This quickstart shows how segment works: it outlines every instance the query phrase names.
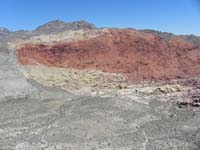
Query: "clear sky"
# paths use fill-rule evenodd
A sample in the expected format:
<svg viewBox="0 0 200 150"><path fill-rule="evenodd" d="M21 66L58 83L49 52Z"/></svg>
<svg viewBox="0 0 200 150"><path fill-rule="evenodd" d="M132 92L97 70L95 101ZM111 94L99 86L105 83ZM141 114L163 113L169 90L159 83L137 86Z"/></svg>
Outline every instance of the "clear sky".
<svg viewBox="0 0 200 150"><path fill-rule="evenodd" d="M42 24L47 22L53 20L57 19L67 21L85 20L90 22L100 27L118 27L122 28L126 27L130 27L138 29L154 29L162 31L172 32L178 34L193 34L200 35L200 0L1 0L0 7L0 27L6 27L11 30L27 29L31 30Z"/></svg>

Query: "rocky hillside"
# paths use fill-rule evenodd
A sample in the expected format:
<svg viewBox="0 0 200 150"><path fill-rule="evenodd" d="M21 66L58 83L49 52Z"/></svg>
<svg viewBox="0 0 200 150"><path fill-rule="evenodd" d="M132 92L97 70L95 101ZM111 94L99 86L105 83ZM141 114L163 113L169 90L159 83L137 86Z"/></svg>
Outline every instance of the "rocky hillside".
<svg viewBox="0 0 200 150"><path fill-rule="evenodd" d="M179 38L181 38L185 40L194 44L195 45L196 45L200 46L200 37L196 36L191 34L192 35L176 35L172 33L164 32L157 31L153 30L140 30L143 32L148 33L152 33L158 35L162 40L166 42L170 40L172 38L176 38L174 37Z"/></svg>
<svg viewBox="0 0 200 150"><path fill-rule="evenodd" d="M200 75L200 49L198 45L198 36L177 36L173 34L159 32L150 30L142 31L131 29L113 29L109 28L99 29L89 23L82 21L67 23L60 21L53 21L39 27L35 30L31 31L22 30L13 32L0 27L0 150L7 150L128 150L200 150L200 144Z"/></svg>
<svg viewBox="0 0 200 150"><path fill-rule="evenodd" d="M166 39L166 35L161 36L152 32L143 31L139 31L132 29L97 29L93 30L81 30L66 32L63 34L36 37L19 45L17 51L19 62L23 65L36 65L40 64L54 67L58 67L80 69L91 69L100 70L105 72L125 74L127 78L133 81L157 80L180 79L200 76L200 47L189 41L184 38L173 36L168 36Z"/></svg>

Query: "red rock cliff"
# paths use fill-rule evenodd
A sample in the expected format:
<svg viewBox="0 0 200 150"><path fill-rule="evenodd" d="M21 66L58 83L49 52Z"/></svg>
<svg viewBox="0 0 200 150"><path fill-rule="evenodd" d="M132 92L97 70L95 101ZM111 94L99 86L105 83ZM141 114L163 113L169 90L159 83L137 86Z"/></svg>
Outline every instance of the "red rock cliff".
<svg viewBox="0 0 200 150"><path fill-rule="evenodd" d="M72 42L61 42L53 45L31 44L31 43L23 45L21 48L17 49L19 61L22 65L36 65L40 64L59 67L82 69L99 69L107 72L122 73L127 75L131 80L138 81L143 80L184 78L189 77L200 76L200 48L192 44L181 39L175 38L166 43L162 41L159 37L151 33L144 33L139 31L128 29L121 30L117 29L110 29L108 33L94 38Z"/></svg>

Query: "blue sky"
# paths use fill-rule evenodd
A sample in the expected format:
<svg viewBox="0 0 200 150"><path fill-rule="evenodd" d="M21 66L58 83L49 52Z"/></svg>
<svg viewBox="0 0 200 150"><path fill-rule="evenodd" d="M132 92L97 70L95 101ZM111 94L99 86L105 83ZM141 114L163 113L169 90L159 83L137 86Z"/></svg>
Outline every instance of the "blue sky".
<svg viewBox="0 0 200 150"><path fill-rule="evenodd" d="M0 27L6 27L11 30L29 29L30 30L36 28L37 26L52 20L58 19L66 21L85 20L95 24L99 27L118 27L122 28L126 27L130 27L138 29L154 29L162 31L172 32L178 34L193 34L200 35L200 0L1 0L0 11Z"/></svg>

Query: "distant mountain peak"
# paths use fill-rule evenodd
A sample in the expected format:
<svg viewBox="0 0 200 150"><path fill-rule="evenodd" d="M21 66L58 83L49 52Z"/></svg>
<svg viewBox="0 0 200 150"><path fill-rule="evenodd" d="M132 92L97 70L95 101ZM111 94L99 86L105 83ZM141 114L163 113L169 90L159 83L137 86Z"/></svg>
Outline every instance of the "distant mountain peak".
<svg viewBox="0 0 200 150"><path fill-rule="evenodd" d="M65 24L65 22L61 20L52 20L54 21L50 21L40 26L41 27L53 25Z"/></svg>
<svg viewBox="0 0 200 150"><path fill-rule="evenodd" d="M10 32L7 28L1 27L0 28L0 32L9 33Z"/></svg>
<svg viewBox="0 0 200 150"><path fill-rule="evenodd" d="M35 32L42 33L53 33L62 32L68 30L86 29L92 29L96 28L95 25L94 25L83 20L71 22L66 22L59 20L55 20L48 22L40 26L34 30Z"/></svg>

